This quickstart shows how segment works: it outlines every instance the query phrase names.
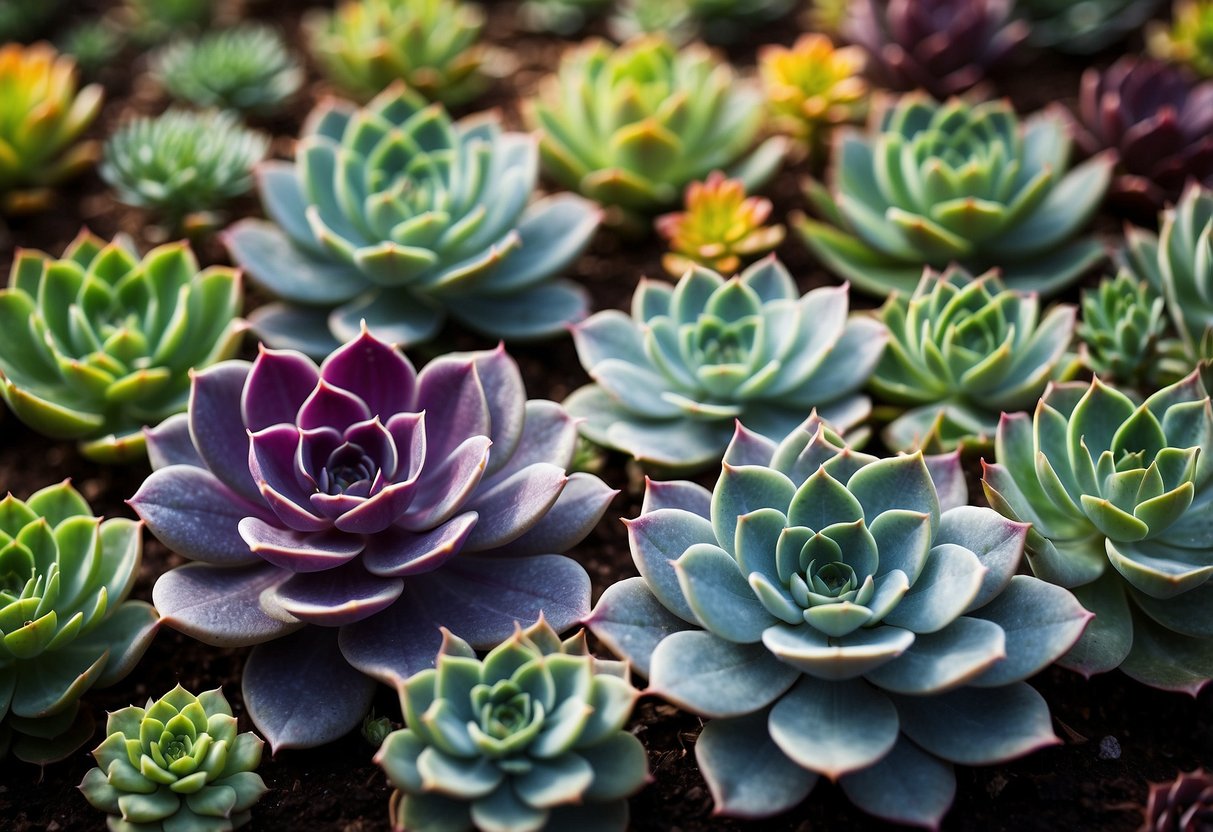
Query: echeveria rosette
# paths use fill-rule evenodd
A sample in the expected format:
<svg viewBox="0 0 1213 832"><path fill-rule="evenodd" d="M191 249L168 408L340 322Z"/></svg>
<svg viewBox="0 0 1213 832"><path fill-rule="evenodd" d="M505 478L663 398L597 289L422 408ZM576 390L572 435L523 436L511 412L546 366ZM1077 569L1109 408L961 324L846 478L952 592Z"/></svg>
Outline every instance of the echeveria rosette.
<svg viewBox="0 0 1213 832"><path fill-rule="evenodd" d="M797 138L809 153L817 154L834 125L861 121L867 106L869 88L861 73L864 63L863 51L856 47L835 47L825 35L810 32L800 36L791 47L769 44L758 50L759 68L774 127Z"/></svg>
<svg viewBox="0 0 1213 832"><path fill-rule="evenodd" d="M848 317L849 296L847 286L815 289L802 297L786 268L770 256L728 281L709 269L691 268L676 285L644 279L633 296L631 316L615 310L600 312L572 330L580 361L595 382L574 392L564 403L572 415L582 418L581 433L593 442L628 453L641 462L666 472L696 472L717 462L728 445L737 418L762 435L779 439L797 426L814 407L836 427L844 431L865 420L871 402L859 392L879 358L888 337L881 324L867 317Z"/></svg>
<svg viewBox="0 0 1213 832"><path fill-rule="evenodd" d="M1060 291L1105 257L1099 241L1076 236L1098 208L1111 176L1112 159L1102 155L1069 169L1070 141L1066 119L1054 113L1039 113L1022 122L1006 100L972 104L956 98L940 104L922 94L908 94L875 109L873 125L866 135L850 129L838 133L830 189L810 181L808 194L823 221L803 219L800 224L806 242L826 267L871 294L912 293L926 264L938 270L956 262L976 274L999 267L1007 287L1050 294Z"/></svg>
<svg viewBox="0 0 1213 832"><path fill-rule="evenodd" d="M18 758L41 764L65 758L93 735L92 714L79 703L86 691L118 682L133 668L148 647L157 627L157 613L148 603L127 600L139 569L141 554L141 525L123 517L103 521L93 515L85 499L67 481L38 491L24 502L9 495L0 501L0 758L10 749Z"/></svg>
<svg viewBox="0 0 1213 832"><path fill-rule="evenodd" d="M454 123L439 105L429 105L399 83L388 88L363 109L339 100L324 101L308 118L293 164L273 160L258 167L258 185L269 221L246 219L229 229L225 239L233 257L255 281L285 302L266 306L251 318L260 337L271 346L297 349L319 358L358 334L363 320L378 335L406 347L434 337L447 317L492 337L527 339L552 336L586 315L589 301L583 288L555 276L574 262L588 244L600 221L600 211L588 201L566 193L531 202L539 170L535 136L503 131L495 115L483 114Z"/></svg>
<svg viewBox="0 0 1213 832"><path fill-rule="evenodd" d="M106 813L110 832L225 832L246 825L251 818L250 809L268 789L255 771L261 760L264 742L251 732L238 733L237 721L220 688L195 696L179 685L157 700L149 699L144 707L129 706L108 714L105 739L92 753L99 766L88 771L79 787L90 804Z"/></svg>
<svg viewBox="0 0 1213 832"><path fill-rule="evenodd" d="M1122 270L1113 278L1104 278L1096 288L1082 291L1082 318L1076 331L1081 343L1082 361L1097 375L1106 380L1138 390L1153 386L1151 382L1157 371L1159 362L1176 344L1162 340L1168 326L1164 299L1147 283L1126 270Z"/></svg>
<svg viewBox="0 0 1213 832"><path fill-rule="evenodd" d="M412 832L461 832L465 830L625 830L629 818L626 797L642 788L649 776L644 746L624 728L637 698L624 663L598 660L589 654L583 631L564 641L542 618L535 626L517 631L480 661L467 643L447 632L434 668L422 671L405 682L400 691L407 727L389 735L375 758L396 788L390 804L394 829Z"/></svg>
<svg viewBox="0 0 1213 832"><path fill-rule="evenodd" d="M1074 334L1076 314L1073 306L1057 304L1042 316L1039 296L1007 289L993 272L975 278L955 266L940 274L927 270L914 294L907 298L895 293L885 303L879 315L889 333L889 343L871 377L869 387L879 401L889 403L903 410L882 433L886 445L893 450L949 451L958 447L981 448L992 443L1001 412L1030 409L1059 372Z"/></svg>
<svg viewBox="0 0 1213 832"><path fill-rule="evenodd" d="M570 627L588 608L589 581L581 566L560 554L580 541L601 517L614 492L593 475L566 474L577 442L576 422L552 401L527 401L517 366L503 350L447 355L430 362L419 374L400 352L365 331L318 366L300 353L263 349L255 362L225 362L195 375L189 411L148 432L153 471L130 503L164 545L195 562L161 576L152 595L167 624L213 645L254 647L242 678L249 713L275 748L314 746L334 739L360 723L379 679L394 684L434 662L443 625L478 647L491 647L543 611L555 627Z"/></svg>
<svg viewBox="0 0 1213 832"><path fill-rule="evenodd" d="M797 805L822 775L837 781L853 803L870 813L892 821L936 827L951 803L956 785L952 764L987 766L1056 742L1044 700L1025 681L1071 647L1090 617L1065 589L1017 573L1028 525L1007 520L988 508L969 507L958 455L875 458L850 449L814 417L778 444L738 426L713 493L691 482L650 482L640 517L627 523L632 556L641 575L608 588L587 622L596 636L650 679L649 691L710 720L696 742L696 756L720 813L751 817L771 815Z"/></svg>
<svg viewBox="0 0 1213 832"><path fill-rule="evenodd" d="M1197 371L1179 382L1159 391L1140 404L1100 381L1051 386L1030 418L1027 414L1004 415L996 440L997 465L985 465L984 484L989 504L1007 516L1033 524L1027 543L1028 562L1037 577L1071 589L1097 619L1076 646L1060 663L1087 675L1119 669L1153 687L1195 693L1213 677L1213 588L1213 529L1209 522L1213 491L1213 410Z"/></svg>
<svg viewBox="0 0 1213 832"><path fill-rule="evenodd" d="M1029 41L1035 45L1073 54L1092 54L1119 41L1140 27L1161 4L1161 0L1017 0L1016 11L1029 21Z"/></svg>
<svg viewBox="0 0 1213 832"><path fill-rule="evenodd" d="M1202 768L1189 772L1182 772L1171 782L1151 784L1144 812L1144 822L1139 832L1203 832L1213 825L1213 776Z"/></svg>
<svg viewBox="0 0 1213 832"><path fill-rule="evenodd" d="M216 266L202 271L186 242L161 246L140 259L129 239L120 236L109 243L85 231L56 259L35 250L18 251L7 288L0 291L0 393L17 418L49 437L78 440L85 456L100 462L132 461L144 457L143 429L187 408L190 369L205 367L233 355L246 327L240 318L241 282L237 271Z"/></svg>

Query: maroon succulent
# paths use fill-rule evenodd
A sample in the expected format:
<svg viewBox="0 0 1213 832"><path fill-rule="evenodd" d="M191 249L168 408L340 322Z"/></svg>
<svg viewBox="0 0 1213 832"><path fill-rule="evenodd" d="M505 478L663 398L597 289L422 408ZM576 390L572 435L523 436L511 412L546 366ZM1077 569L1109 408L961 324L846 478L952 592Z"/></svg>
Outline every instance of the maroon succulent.
<svg viewBox="0 0 1213 832"><path fill-rule="evenodd" d="M898 90L923 89L940 99L966 91L981 82L989 70L1006 61L1028 34L1025 22L1011 20L1012 0L853 0L842 30L845 37L869 53L868 72L877 83Z"/></svg>
<svg viewBox="0 0 1213 832"><path fill-rule="evenodd" d="M1187 773L1182 773L1172 782L1151 785L1148 801L1145 810L1145 821L1139 832L1210 832L1213 828L1213 778L1202 769Z"/></svg>
<svg viewBox="0 0 1213 832"><path fill-rule="evenodd" d="M1124 213L1153 215L1167 203L1178 201L1186 181L1194 179L1206 185L1213 185L1213 81L1196 82L1185 70L1148 59L1125 56L1103 71L1088 69L1082 79L1075 138L1082 149L1091 154L1110 148L1118 155L1118 173L1109 192L1109 202Z"/></svg>

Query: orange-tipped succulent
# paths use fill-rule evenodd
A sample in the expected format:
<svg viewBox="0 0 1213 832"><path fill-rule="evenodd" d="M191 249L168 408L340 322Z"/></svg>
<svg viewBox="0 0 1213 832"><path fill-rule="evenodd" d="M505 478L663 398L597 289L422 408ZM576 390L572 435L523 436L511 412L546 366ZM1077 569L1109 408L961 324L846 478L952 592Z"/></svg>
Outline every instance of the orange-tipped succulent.
<svg viewBox="0 0 1213 832"><path fill-rule="evenodd" d="M744 260L771 251L783 241L785 230L782 225L765 226L772 209L771 201L760 197L747 197L744 182L726 177L721 171L713 171L704 182L693 182L688 186L685 196L685 211L658 216L655 224L659 233L670 242L671 251L663 257L663 266L672 275L679 276L693 265L702 265L722 273L731 274L738 270Z"/></svg>
<svg viewBox="0 0 1213 832"><path fill-rule="evenodd" d="M812 148L832 125L862 120L868 86L860 74L864 65L863 52L855 47L835 48L827 36L812 33L801 36L791 48L773 45L762 48L759 55L760 71L775 124L778 129L802 140Z"/></svg>
<svg viewBox="0 0 1213 832"><path fill-rule="evenodd" d="M102 88L94 84L78 90L75 63L70 57L60 56L50 44L41 43L28 46L11 43L0 47L0 211L13 213L37 210L49 203L50 187L82 171L94 162L98 151L94 142L76 143L79 137L94 119L101 106Z"/></svg>

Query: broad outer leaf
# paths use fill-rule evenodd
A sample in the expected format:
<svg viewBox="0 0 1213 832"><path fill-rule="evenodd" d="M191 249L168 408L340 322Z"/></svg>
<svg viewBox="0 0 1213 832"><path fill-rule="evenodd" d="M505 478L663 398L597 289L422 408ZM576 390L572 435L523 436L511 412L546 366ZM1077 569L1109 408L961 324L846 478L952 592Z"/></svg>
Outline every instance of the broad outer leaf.
<svg viewBox="0 0 1213 832"><path fill-rule="evenodd" d="M873 766L843 777L840 784L848 797L856 806L873 815L894 822L936 830L953 802L956 789L956 781L951 765L925 752L903 735L892 750Z"/></svg>
<svg viewBox="0 0 1213 832"><path fill-rule="evenodd" d="M289 573L267 564L238 567L218 567L197 563L185 565L161 575L153 589L153 600L165 624L208 644L226 647L241 647L266 642L290 633L302 626L299 622L289 623L290 616L276 618L267 614L260 604L261 593L288 577Z"/></svg>
<svg viewBox="0 0 1213 832"><path fill-rule="evenodd" d="M897 711L886 695L863 680L827 681L804 676L771 709L769 728L772 739L796 763L835 780L841 775L870 766L886 754L897 740L899 729Z"/></svg>
<svg viewBox="0 0 1213 832"><path fill-rule="evenodd" d="M754 818L769 816L789 809L801 802L812 790L818 779L816 774L800 767L786 756L772 740L767 730L768 716L766 710L740 717L712 720L703 729L696 743L696 759L715 802L715 814Z"/></svg>
<svg viewBox="0 0 1213 832"><path fill-rule="evenodd" d="M776 699L796 681L800 674L796 669L778 660L761 644L741 645L728 642L709 633L697 630L674 633L663 640L652 653L649 691L699 715L714 717L740 716L762 708Z"/></svg>
<svg viewBox="0 0 1213 832"><path fill-rule="evenodd" d="M650 674L652 653L663 639L672 633L693 629L691 625L671 613L653 596L643 578L635 577L614 584L607 588L584 623L612 652L628 661L636 671L647 678Z"/></svg>

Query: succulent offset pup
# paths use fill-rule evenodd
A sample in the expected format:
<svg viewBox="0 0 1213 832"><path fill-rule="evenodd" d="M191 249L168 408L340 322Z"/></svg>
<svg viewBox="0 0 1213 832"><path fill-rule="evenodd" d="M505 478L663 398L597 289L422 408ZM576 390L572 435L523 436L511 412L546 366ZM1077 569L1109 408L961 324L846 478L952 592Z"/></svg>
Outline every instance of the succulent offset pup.
<svg viewBox="0 0 1213 832"><path fill-rule="evenodd" d="M616 309L600 312L572 330L580 361L595 382L574 392L564 403L572 415L581 418L580 432L593 442L624 452L665 472L702 470L720 460L738 419L762 435L777 439L795 428L814 407L840 431L862 423L870 411L870 401L859 393L889 339L882 325L868 317L848 317L848 287L823 287L801 296L787 270L771 256L730 280L703 268L693 267L674 286L658 281L643 280L632 298L631 318Z"/></svg>
<svg viewBox="0 0 1213 832"><path fill-rule="evenodd" d="M909 94L877 108L868 134L842 130L835 152L831 189L810 181L808 195L824 221L802 220L801 230L809 246L826 267L873 295L914 291L925 264L940 270L954 261L975 273L998 267L1008 288L1052 294L1066 287L1105 256L1096 239L1074 237L1098 209L1111 175L1112 158L1100 155L1069 171L1070 141L1063 116L1041 112L1021 123L1006 100L971 104L957 98L938 104L922 94Z"/></svg>
<svg viewBox="0 0 1213 832"><path fill-rule="evenodd" d="M113 684L127 675L145 652L157 628L157 612L145 602L126 600L138 572L141 555L141 525L124 518L97 519L82 496L66 482L40 490L23 502L9 495L0 501L0 681L0 759L10 750L24 761L43 764L65 758L93 735L93 717L78 701L89 689Z"/></svg>
<svg viewBox="0 0 1213 832"><path fill-rule="evenodd" d="M517 631L480 661L467 643L446 631L435 669L423 670L402 684L400 696L407 727L389 735L375 758L396 788L391 801L392 825L401 832L455 832L459 830L625 830L628 822L627 797L641 788L648 779L647 757L642 743L624 729L638 694L630 683L626 663L596 659L589 654L583 631L564 641L542 618L533 627Z"/></svg>
<svg viewBox="0 0 1213 832"><path fill-rule="evenodd" d="M711 720L697 739L695 754L720 813L748 817L770 816L800 803L822 775L837 781L854 804L875 816L898 822L937 828L957 788L951 764L988 765L1056 743L1044 698L1023 682L1071 648L1090 617L1065 589L1016 573L1029 527L969 505L957 454L926 460L920 453L881 460L852 450L814 416L778 444L738 426L713 493L690 482L649 483L640 517L628 522L629 542L640 575L609 587L587 622L596 636L650 679L648 691Z"/></svg>
<svg viewBox="0 0 1213 832"><path fill-rule="evenodd" d="M885 88L910 91L923 88L939 99L965 92L985 80L987 73L1009 61L1028 34L1029 28L1023 21L1011 21L1013 0L854 0L841 27L843 36L864 49L868 56L867 71Z"/></svg>
<svg viewBox="0 0 1213 832"><path fill-rule="evenodd" d="M101 109L103 89L95 83L78 90L75 63L69 56L61 56L47 43L26 46L16 43L0 45L0 145L4 150L0 155L0 212L19 213L43 209L49 203L52 187L90 167L96 159L97 148L94 142L76 143Z"/></svg>
<svg viewBox="0 0 1213 832"><path fill-rule="evenodd" d="M939 275L928 269L911 297L892 294L879 313L889 333L889 342L868 383L877 399L906 409L886 427L882 437L889 448L898 452L921 448L931 452L952 450L960 446L979 448L992 442L1001 412L1031 409L1051 379L1066 371L1062 365L1074 334L1076 311L1071 305L1057 304L1041 318L1039 296L1007 289L992 271L976 279L956 266Z"/></svg>
<svg viewBox="0 0 1213 832"><path fill-rule="evenodd" d="M88 771L79 787L90 804L106 813L110 832L225 832L246 825L251 818L250 809L268 789L255 770L261 762L263 741L251 732L237 734L237 720L220 688L195 696L179 685L157 700L149 699L144 707L129 706L108 714L105 741L92 752L99 766Z"/></svg>
<svg viewBox="0 0 1213 832"><path fill-rule="evenodd" d="M1208 613L1213 609L1210 508L1213 497L1213 408L1198 372L1156 393L1140 404L1100 381L1051 386L1033 415L1004 415L996 440L997 465L985 465L984 485L989 504L1008 517L1033 524L1027 540L1028 563L1037 577L1068 588L1098 617L1061 664L1087 675L1119 669L1146 685L1196 694L1213 676L1213 630Z"/></svg>
<svg viewBox="0 0 1213 832"><path fill-rule="evenodd" d="M430 362L419 374L399 351L365 331L317 365L299 352L262 350L255 362L225 362L194 376L190 409L147 433L154 470L129 503L165 546L196 562L169 572L158 579L152 596L167 624L212 645L254 646L243 675L243 698L253 719L274 748L314 746L333 740L356 726L367 712L378 679L395 684L433 663L443 625L481 649L490 647L543 612L557 628L568 628L588 610L589 580L581 566L560 554L579 542L600 519L614 493L595 476L567 472L577 441L576 423L555 402L527 401L517 365L501 350L447 355Z"/></svg>
<svg viewBox="0 0 1213 832"><path fill-rule="evenodd" d="M435 337L448 314L467 327L494 337L527 339L552 336L587 314L587 293L570 281L554 278L580 256L599 224L600 211L588 201L567 193L529 203L539 171L535 136L503 131L496 116L484 114L453 123L445 112L396 83L362 109L340 100L326 100L309 115L293 164L273 160L258 167L258 181L263 205L272 222L245 218L226 232L226 243L235 261L259 284L285 301L262 308L251 318L257 333L270 346L297 349L318 358L357 335L363 321L379 336L406 347Z"/></svg>
<svg viewBox="0 0 1213 832"><path fill-rule="evenodd" d="M751 192L772 176L782 161L786 143L773 137L752 151L765 117L761 92L738 83L730 66L701 44L679 49L662 36L636 38L619 48L594 38L566 54L556 75L548 79L527 111L530 123L542 130L541 153L546 172L564 186L615 210L615 219L624 224L646 225L642 218L675 204L688 184L718 169L743 182Z"/></svg>
<svg viewBox="0 0 1213 832"><path fill-rule="evenodd" d="M143 429L187 408L190 369L205 367L235 354L242 336L240 277L233 269L214 267L202 270L185 242L159 246L140 260L130 240L121 235L108 244L85 229L58 259L30 249L17 252L8 288L0 291L0 394L16 416L36 430L54 438L78 440L85 456L99 462L133 461L144 457Z"/></svg>
<svg viewBox="0 0 1213 832"><path fill-rule="evenodd" d="M1029 21L1029 40L1034 45L1076 54L1090 54L1116 43L1138 29L1161 4L1161 0L1036 0L1017 0L1016 10Z"/></svg>
<svg viewBox="0 0 1213 832"><path fill-rule="evenodd" d="M1157 373L1160 360L1165 360L1164 353L1174 342L1164 340L1167 324L1164 299L1149 284L1126 270L1121 270L1115 278L1104 278L1095 290L1084 290L1082 297L1082 318L1076 331L1082 345L1082 358L1085 364L1104 380L1125 385L1132 389L1144 389Z"/></svg>

